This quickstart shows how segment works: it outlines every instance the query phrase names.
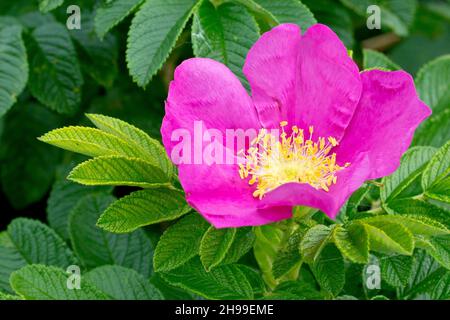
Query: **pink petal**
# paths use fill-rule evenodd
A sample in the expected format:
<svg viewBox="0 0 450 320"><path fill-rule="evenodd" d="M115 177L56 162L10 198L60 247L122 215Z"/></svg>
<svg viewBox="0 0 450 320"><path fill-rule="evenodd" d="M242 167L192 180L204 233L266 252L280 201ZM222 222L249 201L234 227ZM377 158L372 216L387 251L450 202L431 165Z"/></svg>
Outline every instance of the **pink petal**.
<svg viewBox="0 0 450 320"><path fill-rule="evenodd" d="M351 162L351 166L338 173L337 184L330 187L329 192L314 189L308 185L295 183L286 184L267 194L258 206L265 208L274 205L302 205L314 207L323 211L333 219L336 215L340 208L352 193L360 187L365 181L389 175L397 169L400 163L400 158L410 145L415 130L419 124L431 114L431 110L418 98L412 77L404 71L387 72L376 70L362 72L363 93L353 118L340 145L335 150L339 163Z"/></svg>
<svg viewBox="0 0 450 320"><path fill-rule="evenodd" d="M174 78L170 85L165 109L166 111L161 130L163 142L170 156L173 146L179 142L171 140L173 129L185 129L193 133L194 127L194 121L202 121L205 129L214 128L224 133L226 129L244 129L253 128L257 130L261 127L251 99L237 77L224 65L211 59L203 58L193 58L185 61L176 68Z"/></svg>
<svg viewBox="0 0 450 320"><path fill-rule="evenodd" d="M266 224L291 217L292 207L275 207L259 209L257 207L259 200L252 196L253 188L245 181L239 178L237 165L219 165L213 164L209 166L203 165L179 165L179 178L185 192L188 203L207 219L211 223L217 228L231 227L252 226Z"/></svg>
<svg viewBox="0 0 450 320"><path fill-rule="evenodd" d="M350 57L344 45L333 31L325 25L317 24L307 29L300 42L298 61L296 67L298 75L294 92L297 93L295 111L293 117L295 124L305 129L310 125L314 125L314 136L333 136L339 141L343 136L355 110L360 97L362 87L358 67Z"/></svg>
<svg viewBox="0 0 450 320"><path fill-rule="evenodd" d="M282 24L263 34L248 52L243 71L248 80L252 90L252 96L260 118L262 125L267 128L271 128L278 127L279 123L284 120L288 120L288 116L295 103L294 101L295 97L294 88L296 76L296 64L300 39L300 28L294 24Z"/></svg>

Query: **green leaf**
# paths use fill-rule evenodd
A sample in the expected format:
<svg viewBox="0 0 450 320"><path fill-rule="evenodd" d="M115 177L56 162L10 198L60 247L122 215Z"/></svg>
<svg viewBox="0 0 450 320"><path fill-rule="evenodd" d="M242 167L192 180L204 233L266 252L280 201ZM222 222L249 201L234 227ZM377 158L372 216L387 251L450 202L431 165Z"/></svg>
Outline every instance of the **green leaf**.
<svg viewBox="0 0 450 320"><path fill-rule="evenodd" d="M199 252L201 261L206 270L209 271L213 268L219 265L225 257L233 242L236 232L236 228L220 229L215 229L212 225L204 234L201 240Z"/></svg>
<svg viewBox="0 0 450 320"><path fill-rule="evenodd" d="M97 35L102 39L111 29L117 25L138 7L144 0L112 0L114 1L105 2L101 4L96 13L95 20L95 28Z"/></svg>
<svg viewBox="0 0 450 320"><path fill-rule="evenodd" d="M354 11L359 15L365 18L367 17L366 11L369 6L376 5L381 9L381 25L391 29L400 36L407 36L409 32L409 28L412 24L415 15L417 4L417 0L341 0L342 3Z"/></svg>
<svg viewBox="0 0 450 320"><path fill-rule="evenodd" d="M436 151L436 149L432 147L415 147L408 150L402 157L400 167L391 175L383 178L381 182L383 186L380 191L380 198L384 204L391 202L400 196L422 173L426 165Z"/></svg>
<svg viewBox="0 0 450 320"><path fill-rule="evenodd" d="M424 201L415 199L404 199L400 200L396 200L389 204L389 208L396 213L403 215L415 216L428 218L439 222L443 224L448 228L450 227L450 212L445 209Z"/></svg>
<svg viewBox="0 0 450 320"><path fill-rule="evenodd" d="M1 234L0 249L0 289L9 290L9 277L12 272L28 264L43 263L41 264L52 265L64 268L76 263L76 258L63 240L51 229L40 222L23 218L17 218L8 226L7 233Z"/></svg>
<svg viewBox="0 0 450 320"><path fill-rule="evenodd" d="M275 297L271 295L267 296L271 299L274 298L281 298L283 295L290 299L299 300L321 300L325 297L313 286L300 280L295 281L286 281L277 286L273 292L276 296Z"/></svg>
<svg viewBox="0 0 450 320"><path fill-rule="evenodd" d="M129 69L134 81L141 87L145 87L167 58L176 41L194 10L197 0L147 0L142 6L134 18L131 25L128 37L128 42L126 58Z"/></svg>
<svg viewBox="0 0 450 320"><path fill-rule="evenodd" d="M382 215L356 220L365 223L370 223L374 222L379 224L388 223L397 223L402 225L411 231L415 235L433 236L444 235L449 234L450 232L444 225L432 219L425 217L417 215L405 215Z"/></svg>
<svg viewBox="0 0 450 320"><path fill-rule="evenodd" d="M47 203L47 219L50 226L52 228L65 240L69 240L69 235L68 224L69 216L72 210L82 198L90 194L99 193L109 193L113 190L109 187L88 187L74 183L64 178L57 180L53 185Z"/></svg>
<svg viewBox="0 0 450 320"><path fill-rule="evenodd" d="M37 104L21 104L11 110L6 116L0 144L0 163L1 181L3 190L11 204L16 208L24 208L32 203L39 201L46 193L53 182L55 169L60 159L60 154L59 150L43 144L36 140L36 137L56 126L60 125L60 119L47 109Z"/></svg>
<svg viewBox="0 0 450 320"><path fill-rule="evenodd" d="M335 243L337 247L342 253L346 257L350 260L355 263L361 263L363 264L368 263L369 257L369 240L367 232L365 226L357 223L355 224L351 224L345 227L338 226L335 231L333 237Z"/></svg>
<svg viewBox="0 0 450 320"><path fill-rule="evenodd" d="M316 260L322 250L330 240L332 238L334 229L324 225L316 225L307 231L300 245L300 250L303 258L309 263L311 263Z"/></svg>
<svg viewBox="0 0 450 320"><path fill-rule="evenodd" d="M446 300L450 299L450 271L443 268L439 268L429 275L410 291L409 294L413 296L418 294L422 294L421 298L427 298L433 300Z"/></svg>
<svg viewBox="0 0 450 320"><path fill-rule="evenodd" d="M96 222L101 213L116 199L113 196L104 194L96 194L87 196L81 200L78 204L72 211L69 222L69 229L72 245L80 260L87 268L92 268L104 265L118 265L131 268L142 274L146 277L150 276L152 272L152 245L149 239L142 230L138 230L132 233L121 235L113 234L102 230L96 226Z"/></svg>
<svg viewBox="0 0 450 320"><path fill-rule="evenodd" d="M239 0L237 1L247 6L251 10L257 14L260 14L266 21L269 25L274 26L277 24L286 23L294 23L300 26L304 32L305 30L317 22L309 9L298 0L270 1L272 0Z"/></svg>
<svg viewBox="0 0 450 320"><path fill-rule="evenodd" d="M70 275L58 268L49 266L39 265L31 265L14 272L11 276L11 285L16 293L28 300L106 300L110 298L89 282L81 280L80 284L81 290L68 289L67 282Z"/></svg>
<svg viewBox="0 0 450 320"><path fill-rule="evenodd" d="M133 186L145 188L152 188L164 185L168 185L168 178L162 170L148 162L138 158L131 158L120 156L102 156L84 162L73 169L68 177L71 180L84 185L112 185Z"/></svg>
<svg viewBox="0 0 450 320"><path fill-rule="evenodd" d="M176 219L189 212L192 209L185 203L184 194L180 191L163 188L158 189L153 189L137 191L120 199L107 208L98 221L97 225L103 229L111 232L122 233L129 232L143 226Z"/></svg>
<svg viewBox="0 0 450 320"><path fill-rule="evenodd" d="M28 51L30 54L30 77L28 85L31 92L41 103L60 113L71 114L75 113L78 109L81 99L81 88L83 80L79 65L77 58L76 52L67 29L63 25L56 23L49 23L37 27L31 34L32 38Z"/></svg>
<svg viewBox="0 0 450 320"><path fill-rule="evenodd" d="M257 227L254 229L256 237L253 250L260 269L262 272L264 281L273 289L278 283L274 277L272 272L273 266L274 261L280 248L281 247L284 235L284 231L281 227L284 225L270 224L272 225L265 225Z"/></svg>
<svg viewBox="0 0 450 320"><path fill-rule="evenodd" d="M389 70L397 70L401 69L401 67L392 61L385 55L383 53L379 52L369 49L363 49L363 65L364 69L374 69L381 68Z"/></svg>
<svg viewBox="0 0 450 320"><path fill-rule="evenodd" d="M236 230L236 233L233 242L230 247L225 257L222 261L222 264L238 262L244 255L252 249L255 241L255 235L251 227L241 227Z"/></svg>
<svg viewBox="0 0 450 320"><path fill-rule="evenodd" d="M28 68L27 55L22 37L22 29L19 25L0 26L0 117L4 115L16 101L19 95L25 87L28 77Z"/></svg>
<svg viewBox="0 0 450 320"><path fill-rule="evenodd" d="M334 296L336 296L340 293L344 286L345 282L345 273L344 260L341 254L334 244L327 244L321 251L319 255L312 265L312 270L320 286L324 289L329 292Z"/></svg>
<svg viewBox="0 0 450 320"><path fill-rule="evenodd" d="M192 30L192 39L194 54L198 57L207 57L223 63L239 78L244 85L248 88L248 83L242 71L246 56L248 51L251 47L259 38L259 31L257 23L254 19L248 12L246 8L236 4L228 3L216 7L209 1L204 1L195 14Z"/></svg>
<svg viewBox="0 0 450 320"><path fill-rule="evenodd" d="M439 147L446 143L450 138L450 109L448 108L433 115L420 125L414 134L413 145L427 145L437 147Z"/></svg>
<svg viewBox="0 0 450 320"><path fill-rule="evenodd" d="M164 148L158 141L150 137L145 132L126 122L115 118L97 114L87 114L88 119L93 122L96 127L125 141L135 149L139 151L141 157L150 162L158 165L170 178L174 173L174 166L168 157Z"/></svg>
<svg viewBox="0 0 450 320"><path fill-rule="evenodd" d="M126 141L111 134L95 128L75 126L71 126L55 129L38 138L41 141L58 147L63 149L93 157L100 156L106 156L115 155L127 157L134 157L139 158L142 154Z"/></svg>
<svg viewBox="0 0 450 320"><path fill-rule="evenodd" d="M331 28L339 37L347 48L353 48L355 43L352 17L349 11L337 1L331 2L327 0L301 0L313 13L319 23L324 24ZM306 28L302 28L302 32L306 32Z"/></svg>
<svg viewBox="0 0 450 320"><path fill-rule="evenodd" d="M346 222L348 219L352 220L358 212L358 207L364 199L370 192L371 188L369 184L365 184L354 192L347 201L341 208L338 217L338 221Z"/></svg>
<svg viewBox="0 0 450 320"><path fill-rule="evenodd" d="M13 295L8 294L0 292L0 301L7 301L22 300L19 296Z"/></svg>
<svg viewBox="0 0 450 320"><path fill-rule="evenodd" d="M80 62L82 69L94 79L98 83L106 87L111 87L118 73L118 45L116 37L112 35L108 35L104 39L100 40L97 36L94 30L94 14L86 10L83 13L83 24L81 29L73 29L70 33L77 46L80 57Z"/></svg>
<svg viewBox="0 0 450 320"><path fill-rule="evenodd" d="M156 247L154 257L154 268L156 272L163 271L168 271L176 268L183 264L199 253L199 251L201 240L209 225L203 217L198 214L191 214L184 217L179 221L167 229L161 237Z"/></svg>
<svg viewBox="0 0 450 320"><path fill-rule="evenodd" d="M428 164L423 173L422 180L422 187L424 191L426 196L436 199L447 199L447 202L450 202L450 185L449 181L450 169L450 141L437 151Z"/></svg>
<svg viewBox="0 0 450 320"><path fill-rule="evenodd" d="M443 236L439 236L433 237L429 239L430 247L427 248L427 252L441 265L446 268L450 270L450 235L445 235Z"/></svg>
<svg viewBox="0 0 450 320"><path fill-rule="evenodd" d="M427 121L420 125L415 134L414 145L433 145L439 147L450 139L450 126L448 125L450 121L450 112L448 108L450 105L450 55L444 55L430 62L422 67L417 74L416 81L416 87L420 97L426 104L432 108L433 113Z"/></svg>
<svg viewBox="0 0 450 320"><path fill-rule="evenodd" d="M151 278L150 281L162 294L166 300L192 300L193 296L188 292L178 287L173 286L163 279L159 273L155 273Z"/></svg>
<svg viewBox="0 0 450 320"><path fill-rule="evenodd" d="M153 285L142 275L133 270L119 266L102 266L89 272L84 276L83 280L87 280L90 282L112 299L121 300L159 300L163 298L158 289Z"/></svg>
<svg viewBox="0 0 450 320"><path fill-rule="evenodd" d="M42 12L46 12L44 13L51 11L55 9L63 4L64 0L39 0L39 10Z"/></svg>
<svg viewBox="0 0 450 320"><path fill-rule="evenodd" d="M379 257L381 273L382 279L392 286L396 287L400 286L404 286L407 284L412 272L413 263L413 259L411 256L399 255L394 255L392 256L385 256Z"/></svg>
<svg viewBox="0 0 450 320"><path fill-rule="evenodd" d="M444 55L430 62L422 67L417 74L416 83L417 90L422 101L432 108L434 113L446 109L450 104L450 55Z"/></svg>
<svg viewBox="0 0 450 320"><path fill-rule="evenodd" d="M289 237L284 247L281 248L278 252L273 263L272 270L273 275L275 279L279 279L287 273L296 268L299 269L302 261L299 250L300 243L305 233L305 230L300 229L293 232Z"/></svg>
<svg viewBox="0 0 450 320"><path fill-rule="evenodd" d="M213 269L209 272L206 272L199 259L195 258L180 267L169 272L162 273L162 277L171 284L193 292L208 299L252 299L253 295L252 288L246 276L246 272L242 269L247 267L234 264L222 265Z"/></svg>
<svg viewBox="0 0 450 320"><path fill-rule="evenodd" d="M414 240L410 231L402 225L398 223L383 221L384 222L361 219L360 218L359 223L363 223L369 236L370 249L382 253L388 254L397 253L405 255L411 255L414 248Z"/></svg>

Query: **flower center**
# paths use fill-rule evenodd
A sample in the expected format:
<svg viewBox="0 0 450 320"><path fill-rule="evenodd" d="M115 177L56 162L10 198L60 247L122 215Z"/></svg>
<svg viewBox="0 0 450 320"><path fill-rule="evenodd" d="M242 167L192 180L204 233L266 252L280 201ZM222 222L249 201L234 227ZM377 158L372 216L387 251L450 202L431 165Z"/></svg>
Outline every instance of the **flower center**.
<svg viewBox="0 0 450 320"><path fill-rule="evenodd" d="M246 153L241 152L244 158L244 163L239 165L239 172L241 179L245 179L249 177L249 184L252 185L256 184L256 189L252 195L261 199L268 192L286 183L294 182L301 183L306 183L317 189L328 191L330 186L336 183L337 179L336 173L350 165L348 162L343 166L336 165L336 153L330 153L332 148L338 145L337 140L333 137L324 138L320 137L315 141L312 140L313 132L313 127L309 126L309 138L304 137L304 131L295 126L290 129L292 133L288 136L284 129L288 124L285 120L280 123L282 131L279 137L270 132L266 129L261 129L257 137L252 141Z"/></svg>

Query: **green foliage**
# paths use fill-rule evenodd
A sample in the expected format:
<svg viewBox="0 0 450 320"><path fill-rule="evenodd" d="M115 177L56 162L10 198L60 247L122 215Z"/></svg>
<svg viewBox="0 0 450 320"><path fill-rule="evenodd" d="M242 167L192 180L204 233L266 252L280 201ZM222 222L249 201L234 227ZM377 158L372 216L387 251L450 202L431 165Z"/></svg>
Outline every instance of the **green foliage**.
<svg viewBox="0 0 450 320"><path fill-rule="evenodd" d="M22 29L19 25L1 26L0 24L0 86L2 89L0 92L0 116L3 116L17 100L18 95L21 93L25 86L28 78L28 66L26 50L22 38Z"/></svg>
<svg viewBox="0 0 450 320"><path fill-rule="evenodd" d="M10 225L0 233L0 300L19 299L300 299L375 300L398 299L450 299L450 152L449 37L448 14L450 5L443 1L401 0L301 0L118 0L74 1L81 9L81 30L66 28L68 3L61 0L0 1L0 177L6 208L0 219ZM292 218L265 226L216 229L189 206L176 171L160 141L160 129L168 87L177 65L191 56L212 58L225 64L249 90L242 68L248 51L263 32L281 23L299 24L303 33L316 22L325 24L336 32L362 70L398 70L403 67L413 75L419 96L434 112L415 132L412 147L403 156L400 167L390 176L367 182L350 196L334 221L316 209L295 207ZM382 30L369 30L366 25L369 4L381 7ZM367 285L370 266L380 266L381 289L371 290ZM72 278L69 266L80 266L81 290L70 290L67 285ZM19 218L9 222L12 216L29 216L43 220L46 206L48 226L37 220ZM84 113L94 126L89 128ZM71 152L60 152L54 146Z"/></svg>

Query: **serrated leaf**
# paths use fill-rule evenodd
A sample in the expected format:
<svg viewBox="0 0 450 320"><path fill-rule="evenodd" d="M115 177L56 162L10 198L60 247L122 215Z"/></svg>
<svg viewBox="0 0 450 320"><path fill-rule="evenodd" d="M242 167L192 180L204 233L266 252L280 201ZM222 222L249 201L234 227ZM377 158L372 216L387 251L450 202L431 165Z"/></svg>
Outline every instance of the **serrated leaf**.
<svg viewBox="0 0 450 320"><path fill-rule="evenodd" d="M103 266L90 271L84 275L83 279L88 281L94 285L112 299L119 300L159 300L163 298L161 293L145 277L134 270L115 265L113 266Z"/></svg>
<svg viewBox="0 0 450 320"><path fill-rule="evenodd" d="M353 193L343 206L341 208L339 213L338 220L344 222L348 219L352 219L358 212L358 207L364 199L369 193L371 189L370 185L369 184L365 184Z"/></svg>
<svg viewBox="0 0 450 320"><path fill-rule="evenodd" d="M307 231L301 242L300 247L300 251L303 257L307 262L312 263L319 256L321 251L332 237L334 229L324 225L316 225Z"/></svg>
<svg viewBox="0 0 450 320"><path fill-rule="evenodd" d="M137 84L142 87L146 86L153 76L161 67L167 58L176 41L194 10L197 0L147 0L142 6L134 18L131 25L128 37L127 54L127 62L130 73Z"/></svg>
<svg viewBox="0 0 450 320"><path fill-rule="evenodd" d="M317 258L312 265L312 269L315 276L320 286L324 289L329 292L334 296L336 296L340 293L344 286L345 282L345 273L344 260L341 254L334 244L327 243L320 253Z"/></svg>
<svg viewBox="0 0 450 320"><path fill-rule="evenodd" d="M248 50L259 39L259 31L257 23L254 19L248 12L246 8L240 5L231 3L226 3L216 7L209 1L203 1L194 16L194 20L192 30L192 39L194 54L198 57L205 57L213 59L223 63L241 80L242 84L248 88L248 82L243 74L242 70Z"/></svg>
<svg viewBox="0 0 450 320"><path fill-rule="evenodd" d="M391 222L400 224L404 226L408 229L415 235L433 236L450 234L450 230L448 229L442 224L432 219L423 216L415 215L381 215L372 217L358 220L364 223L369 223L374 222L382 224L383 223L389 223Z"/></svg>
<svg viewBox="0 0 450 320"><path fill-rule="evenodd" d="M51 11L55 9L63 4L64 0L39 0L39 10L42 12L46 12L44 13Z"/></svg>
<svg viewBox="0 0 450 320"><path fill-rule="evenodd" d="M447 199L447 202L450 202L450 182L449 178L450 174L450 141L437 151L428 164L423 173L422 180L422 187L424 191L426 196L440 200L444 200Z"/></svg>
<svg viewBox="0 0 450 320"><path fill-rule="evenodd" d="M388 254L397 253L405 255L411 255L414 248L414 240L410 231L401 224L392 222L364 221L364 224L369 237L370 249L382 253ZM359 220L363 221L364 219Z"/></svg>
<svg viewBox="0 0 450 320"><path fill-rule="evenodd" d="M156 247L155 251L153 264L156 272L163 271L168 271L176 268L183 264L199 253L199 251L201 240L209 225L203 217L198 214L191 214L184 217L179 221L167 229L161 237Z"/></svg>
<svg viewBox="0 0 450 320"><path fill-rule="evenodd" d="M398 255L394 255L392 256L383 256L379 258L382 279L392 286L396 287L400 286L404 286L407 284L412 272L413 260L412 256Z"/></svg>
<svg viewBox="0 0 450 320"><path fill-rule="evenodd" d="M4 26L0 25L0 117L6 113L16 101L19 95L25 87L28 77L28 66L27 55L22 37L22 27L18 25L14 25Z"/></svg>
<svg viewBox="0 0 450 320"><path fill-rule="evenodd" d="M111 87L118 73L118 61L119 50L117 40L114 35L107 35L104 39L100 40L94 30L94 18L93 13L87 10L83 10L83 24L81 29L77 29L71 30L71 37L75 40L80 58L80 62L82 69L94 79L98 83L106 87Z"/></svg>
<svg viewBox="0 0 450 320"><path fill-rule="evenodd" d="M122 233L129 232L143 226L176 219L189 212L192 209L185 203L184 194L180 191L164 188L159 189L154 189L137 191L120 199L107 208L103 214L99 218L97 225L103 229L111 232Z"/></svg>
<svg viewBox="0 0 450 320"><path fill-rule="evenodd" d="M402 199L394 201L389 204L389 208L394 212L402 215L406 215L423 217L438 221L443 224L449 229L450 223L450 212L443 208L437 206L428 202L416 199Z"/></svg>
<svg viewBox="0 0 450 320"><path fill-rule="evenodd" d="M0 292L0 301L7 301L22 300L21 297L14 295L7 294L2 292Z"/></svg>
<svg viewBox="0 0 450 320"><path fill-rule="evenodd" d="M278 279L295 268L299 269L302 262L300 253L299 248L300 243L305 233L305 230L300 229L293 232L289 237L284 247L279 250L274 260L272 268L272 272L275 279Z"/></svg>
<svg viewBox="0 0 450 320"><path fill-rule="evenodd" d="M47 219L50 226L65 240L69 240L69 235L68 224L69 216L72 210L82 198L90 194L97 193L110 193L112 189L109 187L88 187L71 182L64 177L63 179L59 179L53 184L47 203Z"/></svg>
<svg viewBox="0 0 450 320"><path fill-rule="evenodd" d="M273 292L276 296L269 295L270 300L271 298L286 300L281 297L285 295L288 299L299 300L320 300L324 299L323 295L314 287L300 280L295 281L286 281L277 286Z"/></svg>
<svg viewBox="0 0 450 320"><path fill-rule="evenodd" d="M417 90L422 101L432 108L434 113L435 112L443 110L450 105L450 55L444 55L430 62L422 67L417 74L416 83Z"/></svg>
<svg viewBox="0 0 450 320"><path fill-rule="evenodd" d="M318 22L326 25L332 29L337 34L339 38L345 45L349 49L353 48L355 43L353 26L351 12L337 1L331 3L327 0L301 0L313 13ZM306 28L302 28L302 32L306 32Z"/></svg>
<svg viewBox="0 0 450 320"><path fill-rule="evenodd" d="M84 185L110 185L133 186L145 188L152 188L164 185L168 185L169 179L161 169L148 162L138 158L131 158L120 156L102 156L84 162L73 169L68 177L71 180Z"/></svg>
<svg viewBox="0 0 450 320"><path fill-rule="evenodd" d="M60 119L47 109L42 106L35 104L21 104L11 110L6 116L0 144L0 167L2 188L8 199L15 208L20 209L40 200L46 193L53 181L55 169L60 159L60 151L54 148L45 145L36 140L36 137L56 126L60 125Z"/></svg>
<svg viewBox="0 0 450 320"><path fill-rule="evenodd" d="M225 257L233 242L236 232L236 228L220 229L215 229L212 225L204 234L201 240L199 252L201 261L206 270L209 271L213 268L220 264Z"/></svg>
<svg viewBox="0 0 450 320"><path fill-rule="evenodd" d="M253 299L252 287L247 278L245 273L240 265L234 264L223 265L213 269L209 272L206 272L199 259L194 258L180 267L169 272L162 273L162 277L171 284L191 291L208 299Z"/></svg>
<svg viewBox="0 0 450 320"><path fill-rule="evenodd" d="M77 58L76 52L67 29L63 25L56 23L49 23L37 27L31 34L32 38L28 51L30 54L30 76L28 85L31 92L41 103L60 113L67 114L72 114L77 111L81 100L81 88L83 80L79 65Z"/></svg>
<svg viewBox="0 0 450 320"><path fill-rule="evenodd" d="M261 14L268 24L272 26L283 23L294 23L300 26L303 31L305 30L317 22L309 9L298 0L273 1L269 0L239 0L237 1L247 6L251 10L257 14Z"/></svg>
<svg viewBox="0 0 450 320"><path fill-rule="evenodd" d="M52 266L36 265L31 265L14 272L11 276L11 285L16 293L28 300L106 300L110 298L89 282L81 280L80 284L81 290L74 290L68 289L67 282L70 275L66 273L61 269Z"/></svg>
<svg viewBox="0 0 450 320"><path fill-rule="evenodd" d="M402 68L387 57L387 56L380 52L375 51L370 49L363 49L363 65L364 69L383 68L383 69L392 70L398 70Z"/></svg>
<svg viewBox="0 0 450 320"><path fill-rule="evenodd" d="M334 232L333 237L335 243L337 247L342 253L346 257L353 262L358 263L364 264L368 262L369 256L369 241L367 232L364 225L356 224L351 224L346 227L338 226Z"/></svg>
<svg viewBox="0 0 450 320"><path fill-rule="evenodd" d="M150 281L162 294L166 300L192 300L193 298L192 294L178 287L173 286L163 279L159 273L155 273L151 278Z"/></svg>
<svg viewBox="0 0 450 320"><path fill-rule="evenodd" d="M96 222L101 213L115 200L114 196L103 194L88 195L80 201L71 213L69 223L69 229L72 245L80 260L87 268L92 268L104 265L118 265L131 268L142 274L146 277L150 276L152 272L152 256L153 252L150 240L141 229L131 233L121 235L113 234L102 230L96 226Z"/></svg>
<svg viewBox="0 0 450 320"><path fill-rule="evenodd" d="M440 236L433 237L429 240L431 247L427 248L427 252L441 265L446 268L450 270L450 235Z"/></svg>
<svg viewBox="0 0 450 320"><path fill-rule="evenodd" d="M414 135L413 145L427 145L437 147L439 147L446 143L450 138L450 109L447 108L435 114L422 123L416 131Z"/></svg>
<svg viewBox="0 0 450 320"><path fill-rule="evenodd" d="M237 262L247 253L251 250L255 241L255 235L251 227L241 227L236 230L236 232L233 243L231 245L225 257L222 262L224 264L229 263L233 263Z"/></svg>
<svg viewBox="0 0 450 320"><path fill-rule="evenodd" d="M7 233L1 235L0 248L0 288L9 291L9 277L12 272L28 264L39 263L65 268L77 262L77 260L71 251L62 239L51 229L40 222L24 218L17 218L8 226Z"/></svg>
<svg viewBox="0 0 450 320"><path fill-rule="evenodd" d="M426 165L436 151L436 149L432 147L415 147L408 150L402 157L400 167L391 175L383 178L381 182L383 186L380 191L380 197L383 203L388 203L393 201L415 181L422 173Z"/></svg>
<svg viewBox="0 0 450 320"><path fill-rule="evenodd" d="M95 128L76 126L70 126L52 130L39 138L40 141L56 146L63 149L93 157L100 156L105 156L116 155L128 157L134 157L139 158L142 154L126 141L111 134L107 133Z"/></svg>
<svg viewBox="0 0 450 320"><path fill-rule="evenodd" d="M124 121L114 118L97 114L87 114L88 119L93 122L95 126L101 130L116 136L121 139L125 140L127 142L140 152L142 157L152 163L158 164L170 178L174 173L174 166L168 157L164 148L158 141L152 138L142 130Z"/></svg>
<svg viewBox="0 0 450 320"><path fill-rule="evenodd" d="M114 1L105 2L97 9L95 19L95 29L98 36L102 38L114 27L118 24L136 9L144 0L112 0Z"/></svg>

